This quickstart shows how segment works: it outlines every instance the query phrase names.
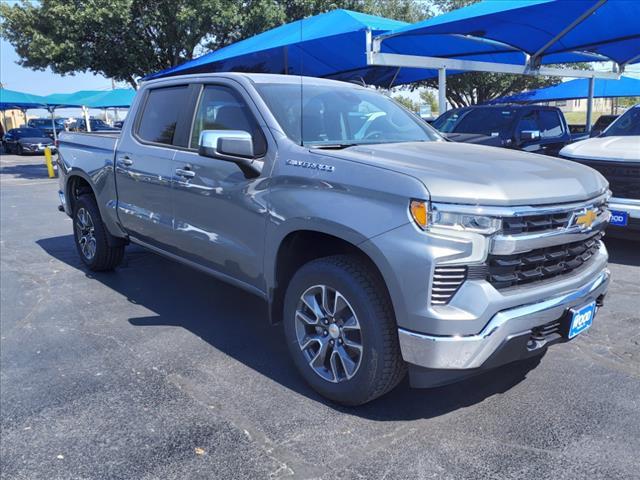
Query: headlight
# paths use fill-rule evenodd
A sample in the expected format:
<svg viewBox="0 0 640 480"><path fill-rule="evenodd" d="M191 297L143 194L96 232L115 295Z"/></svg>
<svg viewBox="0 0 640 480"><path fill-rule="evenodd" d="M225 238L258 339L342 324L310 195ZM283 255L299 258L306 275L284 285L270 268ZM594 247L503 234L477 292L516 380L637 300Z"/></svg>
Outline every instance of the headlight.
<svg viewBox="0 0 640 480"><path fill-rule="evenodd" d="M472 231L485 234L491 234L496 232L501 229L502 224L501 219L487 216L462 213L449 212L445 212L434 210L432 216L432 224L441 227L450 228L459 230Z"/></svg>
<svg viewBox="0 0 640 480"><path fill-rule="evenodd" d="M435 227L446 228L463 231L470 231L488 235L499 231L502 227L502 222L500 218L470 213L466 213L451 211L444 211L434 206L430 206L427 201L413 200L410 203L410 212L412 217L415 222L421 229L426 230L430 227ZM451 206L451 209L455 210L455 206Z"/></svg>

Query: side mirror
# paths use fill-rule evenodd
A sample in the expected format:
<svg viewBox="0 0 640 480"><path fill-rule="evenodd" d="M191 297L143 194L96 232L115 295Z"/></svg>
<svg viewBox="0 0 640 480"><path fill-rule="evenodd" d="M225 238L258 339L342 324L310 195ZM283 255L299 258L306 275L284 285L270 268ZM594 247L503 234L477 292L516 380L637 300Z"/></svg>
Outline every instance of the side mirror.
<svg viewBox="0 0 640 480"><path fill-rule="evenodd" d="M247 131L233 130L204 130L200 133L199 144L199 153L201 156L228 161L236 163L243 172L247 178L254 178L260 175L261 172L262 162L256 162L252 136Z"/></svg>
<svg viewBox="0 0 640 480"><path fill-rule="evenodd" d="M520 132L520 141L523 142L533 141L539 139L540 137L540 131L536 130L526 130Z"/></svg>

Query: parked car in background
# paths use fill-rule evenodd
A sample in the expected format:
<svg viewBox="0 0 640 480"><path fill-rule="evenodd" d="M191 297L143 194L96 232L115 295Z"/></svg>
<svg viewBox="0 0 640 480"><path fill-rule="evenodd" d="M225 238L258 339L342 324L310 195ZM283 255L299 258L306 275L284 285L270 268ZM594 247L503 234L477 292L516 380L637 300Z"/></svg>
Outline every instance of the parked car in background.
<svg viewBox="0 0 640 480"><path fill-rule="evenodd" d="M90 119L89 124L92 132L109 131L118 131L118 129L108 125L107 123L100 119ZM75 123L71 125L69 129L72 131L83 132L87 132L86 123L84 119L78 119Z"/></svg>
<svg viewBox="0 0 640 480"><path fill-rule="evenodd" d="M14 153L21 155L28 153L44 153L45 147L50 147L52 153L57 151L53 141L45 132L40 129L34 128L19 128L9 130L3 137L2 142L5 153Z"/></svg>
<svg viewBox="0 0 640 480"><path fill-rule="evenodd" d="M560 152L561 157L575 161L596 169L608 180L612 194L609 204L612 215L608 231L614 235L640 239L640 104L631 108L617 119L599 136L574 143L563 148Z"/></svg>
<svg viewBox="0 0 640 480"><path fill-rule="evenodd" d="M453 109L444 113L430 124L449 139L457 142L482 144L509 148L550 155L557 155L561 148L573 140L563 114L558 107L506 105L497 105L493 106L475 106Z"/></svg>
<svg viewBox="0 0 640 480"><path fill-rule="evenodd" d="M566 342L590 326L608 287L607 252L600 238L609 218L607 182L598 172L578 164L523 152L444 141L437 132L383 94L345 82L296 76L228 73L178 76L144 82L137 94L122 132L110 134L61 134L59 162L60 208L73 218L74 241L80 258L90 270L111 270L119 264L130 241L248 290L268 302L271 321L284 323L284 339L296 367L312 388L336 402L352 405L366 403L395 387L408 369L413 386L430 387L458 380L507 363L542 354L552 344Z"/></svg>
<svg viewBox="0 0 640 480"><path fill-rule="evenodd" d="M124 122L124 120L118 120L120 121L116 121L113 123L113 127L117 129L122 129Z"/></svg>
<svg viewBox="0 0 640 480"><path fill-rule="evenodd" d="M54 130L51 118L39 118L37 119L30 119L27 123L27 127L32 128L38 129L42 131L51 138L54 138ZM60 135L60 132L65 131L65 120L61 118L54 119L55 129L56 135Z"/></svg>
<svg viewBox="0 0 640 480"><path fill-rule="evenodd" d="M611 115L601 115L592 126L591 132L587 135L586 130L586 124L569 124L569 129L573 139L576 140L580 140L595 136L597 136L603 132L619 115L609 114Z"/></svg>
<svg viewBox="0 0 640 480"><path fill-rule="evenodd" d="M598 136L604 132L620 115L610 114L608 115L601 115L593 125L590 134L591 137L595 137Z"/></svg>

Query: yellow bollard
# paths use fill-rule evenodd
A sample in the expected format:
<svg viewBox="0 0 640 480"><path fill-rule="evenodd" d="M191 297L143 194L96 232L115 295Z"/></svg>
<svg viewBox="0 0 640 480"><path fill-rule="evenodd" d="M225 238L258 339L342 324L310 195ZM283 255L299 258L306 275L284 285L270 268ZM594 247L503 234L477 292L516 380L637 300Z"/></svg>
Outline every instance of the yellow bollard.
<svg viewBox="0 0 640 480"><path fill-rule="evenodd" d="M49 178L54 178L55 176L54 170L52 162L52 156L50 147L46 147L44 152L45 154L45 159Z"/></svg>

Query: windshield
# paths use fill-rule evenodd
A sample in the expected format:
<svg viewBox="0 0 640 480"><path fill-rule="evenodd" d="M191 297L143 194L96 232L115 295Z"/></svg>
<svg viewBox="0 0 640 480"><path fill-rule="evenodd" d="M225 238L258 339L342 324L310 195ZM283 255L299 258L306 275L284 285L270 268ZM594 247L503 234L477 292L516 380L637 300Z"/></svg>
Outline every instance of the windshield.
<svg viewBox="0 0 640 480"><path fill-rule="evenodd" d="M35 119L28 122L34 127L51 127L51 122L50 120L42 119Z"/></svg>
<svg viewBox="0 0 640 480"><path fill-rule="evenodd" d="M460 133L471 133L492 136L509 137L512 130L512 126L516 116L516 110L500 108L475 108L468 111L459 122L452 126L451 132Z"/></svg>
<svg viewBox="0 0 640 480"><path fill-rule="evenodd" d="M450 133L453 129L458 121L464 114L467 110L454 109L446 112L439 116L432 124L432 126L441 132L446 133Z"/></svg>
<svg viewBox="0 0 640 480"><path fill-rule="evenodd" d="M287 136L296 143L307 146L318 147L336 145L342 146L419 141L434 141L442 139L432 128L387 97L370 90L349 87L321 85L306 85L301 89L301 84L258 84L257 89Z"/></svg>
<svg viewBox="0 0 640 480"><path fill-rule="evenodd" d="M21 137L19 138L30 137L46 137L45 133L41 130L36 128L23 128L15 131L16 136Z"/></svg>
<svg viewBox="0 0 640 480"><path fill-rule="evenodd" d="M636 107L631 108L620 117L613 123L609 127L603 134L604 137L615 136L631 136L640 135L640 107L636 106Z"/></svg>

